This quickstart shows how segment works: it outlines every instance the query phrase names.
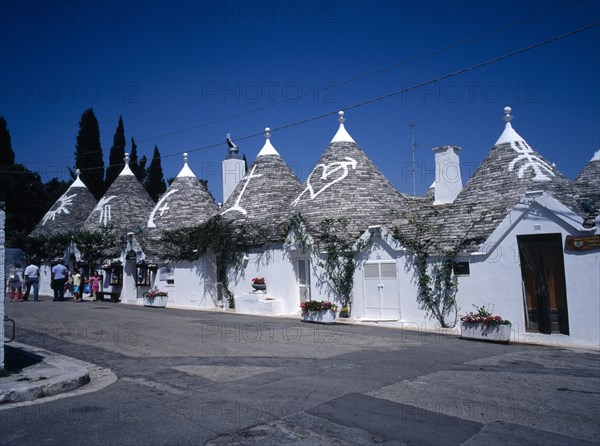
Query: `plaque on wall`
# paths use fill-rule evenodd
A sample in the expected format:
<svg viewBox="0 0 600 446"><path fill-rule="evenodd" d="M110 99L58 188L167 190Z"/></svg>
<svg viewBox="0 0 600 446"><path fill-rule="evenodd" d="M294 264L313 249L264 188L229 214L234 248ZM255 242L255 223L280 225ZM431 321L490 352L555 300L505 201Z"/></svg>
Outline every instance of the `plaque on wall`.
<svg viewBox="0 0 600 446"><path fill-rule="evenodd" d="M584 251L596 249L600 249L600 235L584 236L570 236L570 235L566 237L565 244L565 250L574 251Z"/></svg>

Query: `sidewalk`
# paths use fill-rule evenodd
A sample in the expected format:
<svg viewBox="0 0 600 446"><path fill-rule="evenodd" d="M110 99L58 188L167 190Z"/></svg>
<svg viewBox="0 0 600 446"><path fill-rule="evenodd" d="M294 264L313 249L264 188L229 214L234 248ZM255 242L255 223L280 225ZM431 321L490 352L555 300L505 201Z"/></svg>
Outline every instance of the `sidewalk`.
<svg viewBox="0 0 600 446"><path fill-rule="evenodd" d="M16 361L16 366L22 367L21 371L0 378L0 410L13 407L17 404L43 402L77 394L86 393L98 390L115 381L117 377L110 370L101 368L93 364L58 354L36 347L15 342L5 345L6 358L11 357ZM9 365L8 360L5 365Z"/></svg>

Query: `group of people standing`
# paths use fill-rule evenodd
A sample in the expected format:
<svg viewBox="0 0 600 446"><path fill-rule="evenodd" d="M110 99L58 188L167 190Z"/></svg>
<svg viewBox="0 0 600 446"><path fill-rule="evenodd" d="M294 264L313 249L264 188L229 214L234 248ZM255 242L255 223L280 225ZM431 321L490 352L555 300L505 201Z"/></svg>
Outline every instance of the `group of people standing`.
<svg viewBox="0 0 600 446"><path fill-rule="evenodd" d="M8 282L9 298L10 302L14 301L16 295L18 301L28 301L32 287L33 289L33 300L37 302L39 299L39 267L32 262L22 272L21 265L17 264L10 269ZM24 296L22 291L24 284L26 289Z"/></svg>
<svg viewBox="0 0 600 446"><path fill-rule="evenodd" d="M61 261L52 268L51 275L51 285L54 295L53 301L65 301L65 293L68 289L73 293L74 301L80 303L83 299L83 295L87 284L94 301L99 300L98 296L101 278L96 270L91 277L86 277L84 269L80 266L76 265L75 269L70 273ZM33 288L33 301L39 302L39 294L40 268L32 262L22 271L21 265L17 263L10 269L7 285L9 299L12 303L16 297L18 302L29 300L30 292ZM25 294L22 293L25 286Z"/></svg>
<svg viewBox="0 0 600 446"><path fill-rule="evenodd" d="M100 277L95 270L91 277L86 277L83 267L76 265L73 272L69 273L67 269L62 263L59 263L52 268L51 280L54 293L54 301L64 301L65 291L70 290L73 294L74 302L83 302L83 295L86 290L85 285L89 285L89 292L92 296L94 301L98 301L98 293L100 289Z"/></svg>

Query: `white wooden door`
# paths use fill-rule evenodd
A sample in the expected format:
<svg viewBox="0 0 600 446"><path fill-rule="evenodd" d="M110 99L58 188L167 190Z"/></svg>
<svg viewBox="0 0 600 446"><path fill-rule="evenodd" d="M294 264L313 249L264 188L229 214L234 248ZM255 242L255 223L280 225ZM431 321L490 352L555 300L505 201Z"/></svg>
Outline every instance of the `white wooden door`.
<svg viewBox="0 0 600 446"><path fill-rule="evenodd" d="M310 264L308 258L301 257L296 260L297 283L299 288L300 302L302 302L310 300Z"/></svg>
<svg viewBox="0 0 600 446"><path fill-rule="evenodd" d="M363 270L364 309L365 319L378 320L396 320L400 318L399 297L399 289L397 277L396 262L365 262Z"/></svg>

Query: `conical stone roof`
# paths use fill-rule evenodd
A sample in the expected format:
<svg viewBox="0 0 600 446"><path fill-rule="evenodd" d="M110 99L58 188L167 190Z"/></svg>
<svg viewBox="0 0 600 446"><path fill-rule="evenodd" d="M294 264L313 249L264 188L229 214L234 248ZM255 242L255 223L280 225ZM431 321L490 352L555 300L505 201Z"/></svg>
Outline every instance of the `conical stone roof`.
<svg viewBox="0 0 600 446"><path fill-rule="evenodd" d="M31 235L36 236L52 236L78 230L82 227L91 211L93 210L97 202L93 195L81 180L78 171L76 180L70 186L67 190L54 204L32 231Z"/></svg>
<svg viewBox="0 0 600 446"><path fill-rule="evenodd" d="M223 206L221 214L224 218L235 221L236 225L253 224L257 225L264 231L268 241L280 241L285 238L289 216L289 203L300 193L301 183L270 142L269 128L266 128L266 142L251 166L248 172L237 185L233 192Z"/></svg>
<svg viewBox="0 0 600 446"><path fill-rule="evenodd" d="M152 210L145 226L150 229L165 230L178 229L200 225L217 213L217 206L204 185L198 179L188 165L187 153L185 153L183 167L168 189L160 198Z"/></svg>
<svg viewBox="0 0 600 446"><path fill-rule="evenodd" d="M347 132L344 126L343 112L340 112L340 126L338 131L305 182L302 191L291 201L291 211L302 215L309 225L309 231L315 233L319 232L319 224L326 219L347 219L350 236L357 239L370 225L388 225L397 217L398 213L406 209L405 199L379 170Z"/></svg>
<svg viewBox="0 0 600 446"><path fill-rule="evenodd" d="M112 228L118 232L125 233L132 231L138 231L146 227L149 215L154 207L154 203L145 189L135 176L129 167L127 153L124 168L108 189L89 215L82 228L93 231L105 228Z"/></svg>
<svg viewBox="0 0 600 446"><path fill-rule="evenodd" d="M596 211L600 211L600 150L598 150L574 181L574 189L580 201L589 203Z"/></svg>
<svg viewBox="0 0 600 446"><path fill-rule="evenodd" d="M511 126L511 107L505 107L505 130L467 184L457 197L446 213L442 215L447 232L443 231L440 235L446 243L461 239L468 233L465 241L466 245L474 249L484 242L510 211L527 192L540 191L548 193L575 212L579 212L579 207L575 199L571 182L552 164L546 160L523 139Z"/></svg>

